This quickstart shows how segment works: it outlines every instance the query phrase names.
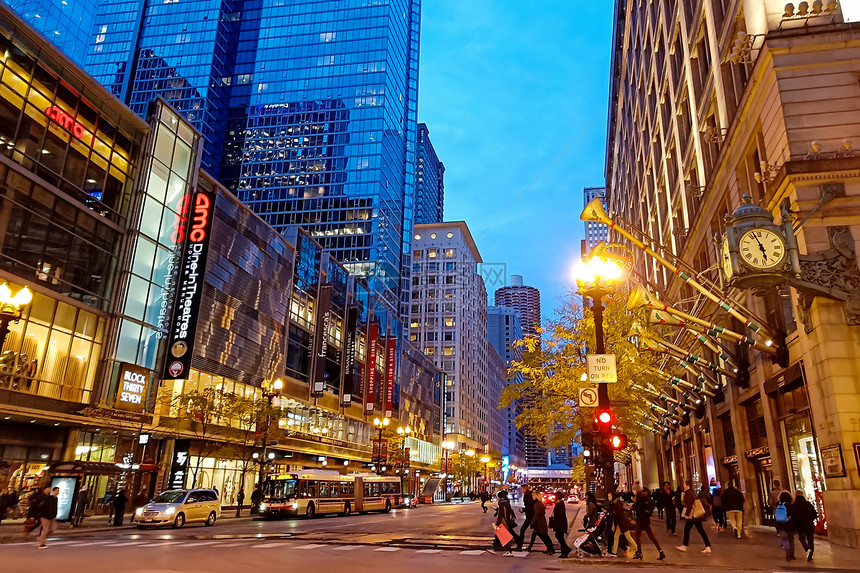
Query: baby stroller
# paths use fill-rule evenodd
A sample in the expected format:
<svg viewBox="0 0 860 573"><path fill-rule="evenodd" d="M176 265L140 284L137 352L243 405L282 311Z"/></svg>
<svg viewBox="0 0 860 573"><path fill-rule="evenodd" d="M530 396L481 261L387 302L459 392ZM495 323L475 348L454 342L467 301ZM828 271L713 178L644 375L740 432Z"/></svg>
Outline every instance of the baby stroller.
<svg viewBox="0 0 860 573"><path fill-rule="evenodd" d="M573 544L574 553L575 557L580 558L587 556L596 557L594 556L602 557L605 553L599 544L597 539L598 535L597 532L601 531L603 527L605 512L600 512L595 522L585 529L586 533L577 538Z"/></svg>

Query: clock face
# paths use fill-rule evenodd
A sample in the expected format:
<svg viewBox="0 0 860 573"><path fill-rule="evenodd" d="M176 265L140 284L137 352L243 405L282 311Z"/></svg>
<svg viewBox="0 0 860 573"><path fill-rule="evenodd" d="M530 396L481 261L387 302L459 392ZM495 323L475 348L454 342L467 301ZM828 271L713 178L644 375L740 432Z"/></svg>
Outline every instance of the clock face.
<svg viewBox="0 0 860 573"><path fill-rule="evenodd" d="M738 246L741 257L746 264L755 269L772 269L781 263L785 257L786 248L782 239L777 233L767 229L753 229L743 234L739 239Z"/></svg>

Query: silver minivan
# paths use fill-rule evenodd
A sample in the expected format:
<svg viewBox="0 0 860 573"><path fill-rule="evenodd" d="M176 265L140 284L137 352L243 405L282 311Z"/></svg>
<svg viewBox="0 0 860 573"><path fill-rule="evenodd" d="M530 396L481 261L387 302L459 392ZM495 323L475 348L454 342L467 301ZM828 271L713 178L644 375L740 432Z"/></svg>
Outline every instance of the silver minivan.
<svg viewBox="0 0 860 573"><path fill-rule="evenodd" d="M196 522L201 522L208 526L213 526L220 516L221 508L217 493L210 489L185 489L181 490L168 490L162 492L146 505L136 510L134 521L138 528L153 526L171 525L175 528L181 527L187 523Z"/></svg>

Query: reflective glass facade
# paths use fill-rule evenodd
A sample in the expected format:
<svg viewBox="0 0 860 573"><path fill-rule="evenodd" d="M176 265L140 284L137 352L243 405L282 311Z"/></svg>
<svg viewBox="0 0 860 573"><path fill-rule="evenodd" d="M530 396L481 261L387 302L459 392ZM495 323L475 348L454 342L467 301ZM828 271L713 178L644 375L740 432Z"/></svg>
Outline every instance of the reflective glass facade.
<svg viewBox="0 0 860 573"><path fill-rule="evenodd" d="M423 224L438 223L443 221L444 188L444 164L439 160L429 136L429 131L426 124L420 123L418 127L418 158L416 174L416 202L414 224Z"/></svg>
<svg viewBox="0 0 860 573"><path fill-rule="evenodd" d="M36 29L82 67L84 65L91 37L92 27L98 7L97 0L3 0L8 4Z"/></svg>

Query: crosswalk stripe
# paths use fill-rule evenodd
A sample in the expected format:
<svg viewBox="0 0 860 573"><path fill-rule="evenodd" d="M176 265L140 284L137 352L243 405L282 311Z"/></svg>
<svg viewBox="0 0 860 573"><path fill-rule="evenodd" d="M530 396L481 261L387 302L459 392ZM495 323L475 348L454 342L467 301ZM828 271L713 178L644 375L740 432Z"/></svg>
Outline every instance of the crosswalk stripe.
<svg viewBox="0 0 860 573"><path fill-rule="evenodd" d="M382 547L375 549L375 551L386 552L395 552L400 550L400 548L396 547Z"/></svg>
<svg viewBox="0 0 860 573"><path fill-rule="evenodd" d="M110 543L104 545L107 547L120 547L127 546L138 545L146 543L145 541L131 541L127 542L122 542Z"/></svg>
<svg viewBox="0 0 860 573"><path fill-rule="evenodd" d="M529 556L529 553L525 552L514 552L513 555L514 557L523 558L524 558Z"/></svg>
<svg viewBox="0 0 860 573"><path fill-rule="evenodd" d="M280 547L286 545L285 543L265 543L261 544L257 544L252 547L259 548L271 548Z"/></svg>
<svg viewBox="0 0 860 573"><path fill-rule="evenodd" d="M215 544L220 542L216 540L212 540L210 541L205 541L195 542L195 546L199 546L210 545Z"/></svg>
<svg viewBox="0 0 860 573"><path fill-rule="evenodd" d="M218 545L219 548L234 547L242 546L243 545L247 545L247 542L237 542L235 543L227 543Z"/></svg>
<svg viewBox="0 0 860 573"><path fill-rule="evenodd" d="M440 549L424 549L420 550L417 550L416 553L427 554L437 554L442 552L442 550Z"/></svg>
<svg viewBox="0 0 860 573"><path fill-rule="evenodd" d="M339 551L345 551L357 549L362 546L339 546L341 547L336 547L332 550Z"/></svg>
<svg viewBox="0 0 860 573"><path fill-rule="evenodd" d="M183 542L177 541L163 541L165 542L156 543L152 544L151 547L164 546L174 545L182 543Z"/></svg>
<svg viewBox="0 0 860 573"><path fill-rule="evenodd" d="M459 554L464 555L480 555L486 552L484 551L486 550L463 550L465 551L460 551Z"/></svg>
<svg viewBox="0 0 860 573"><path fill-rule="evenodd" d="M326 545L324 544L307 544L309 545L304 545L295 547L295 549L314 549L318 548L323 547Z"/></svg>

